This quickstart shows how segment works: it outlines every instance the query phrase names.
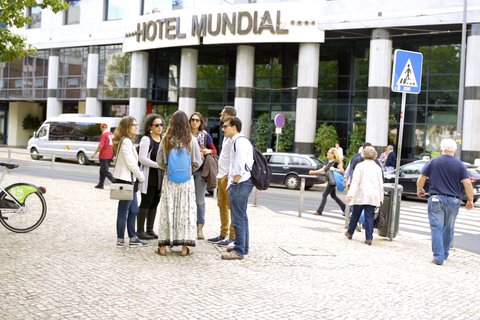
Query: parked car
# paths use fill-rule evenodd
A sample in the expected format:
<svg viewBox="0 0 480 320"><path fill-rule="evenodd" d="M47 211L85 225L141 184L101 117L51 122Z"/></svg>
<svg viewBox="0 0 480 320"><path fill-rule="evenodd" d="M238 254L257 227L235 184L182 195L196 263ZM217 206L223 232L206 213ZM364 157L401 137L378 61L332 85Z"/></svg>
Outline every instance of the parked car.
<svg viewBox="0 0 480 320"><path fill-rule="evenodd" d="M418 160L400 167L399 172L399 185L403 185L403 191L402 196L416 196L417 192L416 184L423 166L428 162L424 160ZM474 204L480 197L480 169L472 164L464 163L466 166L472 182L474 194ZM395 183L395 171L385 172L385 183ZM427 198L429 195L429 179L427 179L424 187ZM462 185L463 195L461 199L465 204L467 201L467 197L464 189Z"/></svg>
<svg viewBox="0 0 480 320"><path fill-rule="evenodd" d="M300 189L301 178L305 178L305 188L307 189L311 188L314 184L326 183L326 178L324 174L315 175L309 175L309 170L316 170L323 167L326 163L322 160L317 158L312 155L294 153L274 152L266 152L264 154L268 161L272 169L272 178L271 183L278 184L283 184L290 189Z"/></svg>

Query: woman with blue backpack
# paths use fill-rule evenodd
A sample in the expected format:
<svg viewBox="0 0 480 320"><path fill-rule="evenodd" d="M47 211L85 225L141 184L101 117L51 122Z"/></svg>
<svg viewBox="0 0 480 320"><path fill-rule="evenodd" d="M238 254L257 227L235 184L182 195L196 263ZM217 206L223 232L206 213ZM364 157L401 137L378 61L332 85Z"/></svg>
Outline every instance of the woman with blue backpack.
<svg viewBox="0 0 480 320"><path fill-rule="evenodd" d="M186 256L194 253L188 248L195 246L197 233L196 222L197 216L194 181L192 175L198 168L201 161L200 150L197 140L192 135L189 125L189 118L184 112L179 110L172 115L159 149L156 160L160 168L165 170L165 175L163 179L162 191L158 213L159 219L158 247L155 252L163 256L167 255L166 246L182 246L181 256Z"/></svg>

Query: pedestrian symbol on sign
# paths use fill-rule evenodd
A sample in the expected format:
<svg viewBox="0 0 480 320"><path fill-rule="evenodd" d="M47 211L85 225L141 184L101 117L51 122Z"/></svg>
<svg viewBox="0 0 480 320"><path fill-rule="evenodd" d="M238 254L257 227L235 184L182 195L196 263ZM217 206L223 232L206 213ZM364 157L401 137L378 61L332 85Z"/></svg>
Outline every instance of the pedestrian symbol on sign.
<svg viewBox="0 0 480 320"><path fill-rule="evenodd" d="M402 86L418 87L416 79L412 66L411 60L409 58L396 84L397 86L404 85Z"/></svg>

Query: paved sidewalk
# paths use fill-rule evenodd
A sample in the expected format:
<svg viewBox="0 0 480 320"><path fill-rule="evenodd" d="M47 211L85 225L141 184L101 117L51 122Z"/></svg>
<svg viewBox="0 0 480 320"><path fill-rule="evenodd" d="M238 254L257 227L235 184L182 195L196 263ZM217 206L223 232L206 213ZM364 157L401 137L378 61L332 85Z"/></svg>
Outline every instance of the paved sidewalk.
<svg viewBox="0 0 480 320"><path fill-rule="evenodd" d="M47 190L48 215L45 221L38 229L26 234L17 234L0 227L0 319L297 319L480 319L480 256L455 249L443 266L433 265L430 242L400 235L391 242L375 234L372 247L364 244L364 233L355 233L353 241L344 237L344 228L308 219L278 215L262 207L249 207L251 253L242 261L225 261L219 258L224 249L199 240L192 256L182 257L178 255L179 247L165 257L154 254L155 241L150 241L150 246L142 248L116 248L115 241L116 201L109 200L109 190L95 190L93 184L16 175L12 172L4 184L23 181L45 186ZM207 211L204 232L207 237L217 236L219 229L219 217L215 200L207 197Z"/></svg>

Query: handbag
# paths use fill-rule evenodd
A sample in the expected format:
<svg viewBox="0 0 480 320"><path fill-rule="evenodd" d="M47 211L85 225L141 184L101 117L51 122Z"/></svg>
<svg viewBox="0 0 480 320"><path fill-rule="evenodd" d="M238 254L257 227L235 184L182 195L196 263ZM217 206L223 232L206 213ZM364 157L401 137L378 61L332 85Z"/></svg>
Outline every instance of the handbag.
<svg viewBox="0 0 480 320"><path fill-rule="evenodd" d="M336 182L333 171L329 170L328 173L328 184L331 185L336 185Z"/></svg>
<svg viewBox="0 0 480 320"><path fill-rule="evenodd" d="M112 183L110 186L110 199L119 200L126 200L130 201L133 200L134 190L134 185L130 183Z"/></svg>
<svg viewBox="0 0 480 320"><path fill-rule="evenodd" d="M339 192L343 192L345 188L345 185L343 184L344 180L344 176L340 173L336 171L333 172L333 173L336 183L337 189Z"/></svg>

